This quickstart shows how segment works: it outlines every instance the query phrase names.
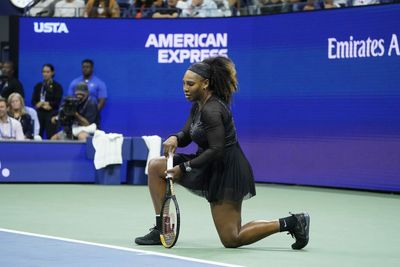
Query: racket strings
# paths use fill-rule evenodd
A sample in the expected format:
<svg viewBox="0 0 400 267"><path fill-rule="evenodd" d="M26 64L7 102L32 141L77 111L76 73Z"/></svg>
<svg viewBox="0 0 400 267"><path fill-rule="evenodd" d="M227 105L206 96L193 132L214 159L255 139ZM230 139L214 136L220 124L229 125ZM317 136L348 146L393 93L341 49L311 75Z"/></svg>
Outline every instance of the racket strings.
<svg viewBox="0 0 400 267"><path fill-rule="evenodd" d="M162 237L165 244L168 247L172 246L176 241L177 235L177 219L178 221L176 207L174 201L168 200L168 201L164 207L162 215Z"/></svg>
<svg viewBox="0 0 400 267"><path fill-rule="evenodd" d="M176 231L176 216L175 207L173 207L171 213L170 210L170 205L167 205L169 206L165 208L163 212L163 232L167 234Z"/></svg>

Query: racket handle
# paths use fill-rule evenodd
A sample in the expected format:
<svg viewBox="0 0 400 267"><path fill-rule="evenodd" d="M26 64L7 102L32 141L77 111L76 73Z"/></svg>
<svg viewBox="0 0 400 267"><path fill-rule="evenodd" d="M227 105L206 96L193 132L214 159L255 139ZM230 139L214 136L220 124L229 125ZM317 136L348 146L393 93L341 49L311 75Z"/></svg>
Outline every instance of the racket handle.
<svg viewBox="0 0 400 267"><path fill-rule="evenodd" d="M173 154L174 153L170 152L167 159L167 170L170 169L174 168L173 167ZM168 173L167 174L167 178L172 178L172 174Z"/></svg>

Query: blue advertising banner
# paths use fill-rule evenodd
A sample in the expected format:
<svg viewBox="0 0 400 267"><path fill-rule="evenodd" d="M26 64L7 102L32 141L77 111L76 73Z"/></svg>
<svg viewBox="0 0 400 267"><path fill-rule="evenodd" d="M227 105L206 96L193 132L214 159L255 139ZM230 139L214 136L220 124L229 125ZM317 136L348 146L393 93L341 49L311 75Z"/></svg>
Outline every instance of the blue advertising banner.
<svg viewBox="0 0 400 267"><path fill-rule="evenodd" d="M400 190L400 153L391 149L400 147L400 43L400 5L387 5L377 7L355 8L254 17L160 20L28 18L20 18L19 49L19 76L25 87L27 103L30 103L33 85L41 80L41 68L44 63L52 63L56 69L56 78L67 92L70 82L81 74L81 61L87 57L95 61L95 74L107 84L108 96L106 106L102 113L102 128L108 132L119 132L129 136L136 136L157 134L163 137L178 131L183 124L190 108L182 93L182 76L189 65L206 57L220 55L231 57L237 67L240 90L236 95L232 106L241 144L252 162L256 179L260 181L390 190ZM347 159L354 159L353 164L348 164ZM319 166L326 166L320 171ZM375 156L368 155L374 151Z"/></svg>

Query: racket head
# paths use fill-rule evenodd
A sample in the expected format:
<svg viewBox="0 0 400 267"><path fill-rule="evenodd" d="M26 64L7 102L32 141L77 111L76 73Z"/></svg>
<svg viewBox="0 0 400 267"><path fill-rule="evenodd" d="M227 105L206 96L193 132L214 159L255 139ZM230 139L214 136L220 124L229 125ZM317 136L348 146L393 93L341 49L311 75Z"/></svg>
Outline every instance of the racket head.
<svg viewBox="0 0 400 267"><path fill-rule="evenodd" d="M177 240L179 236L180 220L180 213L178 203L176 199L175 195L171 194L166 197L162 206L161 211L161 228L160 239L163 246L167 248L171 248L175 245ZM172 180L173 179L167 178L168 186L169 187L173 187ZM171 192L170 188L166 192ZM173 193L173 188L172 191Z"/></svg>
<svg viewBox="0 0 400 267"><path fill-rule="evenodd" d="M162 244L165 248L172 248L176 243L178 239L180 226L180 213L178 204L175 196L171 196L166 198L163 204L161 211L161 218L162 226L160 235L160 239Z"/></svg>

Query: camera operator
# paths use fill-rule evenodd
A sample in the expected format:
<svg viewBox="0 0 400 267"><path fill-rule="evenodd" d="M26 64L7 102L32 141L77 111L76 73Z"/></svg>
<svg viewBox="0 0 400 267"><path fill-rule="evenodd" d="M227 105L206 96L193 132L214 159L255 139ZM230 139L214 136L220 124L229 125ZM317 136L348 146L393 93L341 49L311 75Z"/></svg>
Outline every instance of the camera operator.
<svg viewBox="0 0 400 267"><path fill-rule="evenodd" d="M94 124L98 125L98 117L97 101L89 96L89 91L86 83L79 83L75 88L73 97L69 97L65 98L59 111L58 116L52 117L52 122L56 123L57 119L60 122L64 129L56 134L52 136L51 140L78 140L85 141L89 134L83 127L82 130L73 134L73 130L74 128L78 129L79 126L87 126Z"/></svg>

